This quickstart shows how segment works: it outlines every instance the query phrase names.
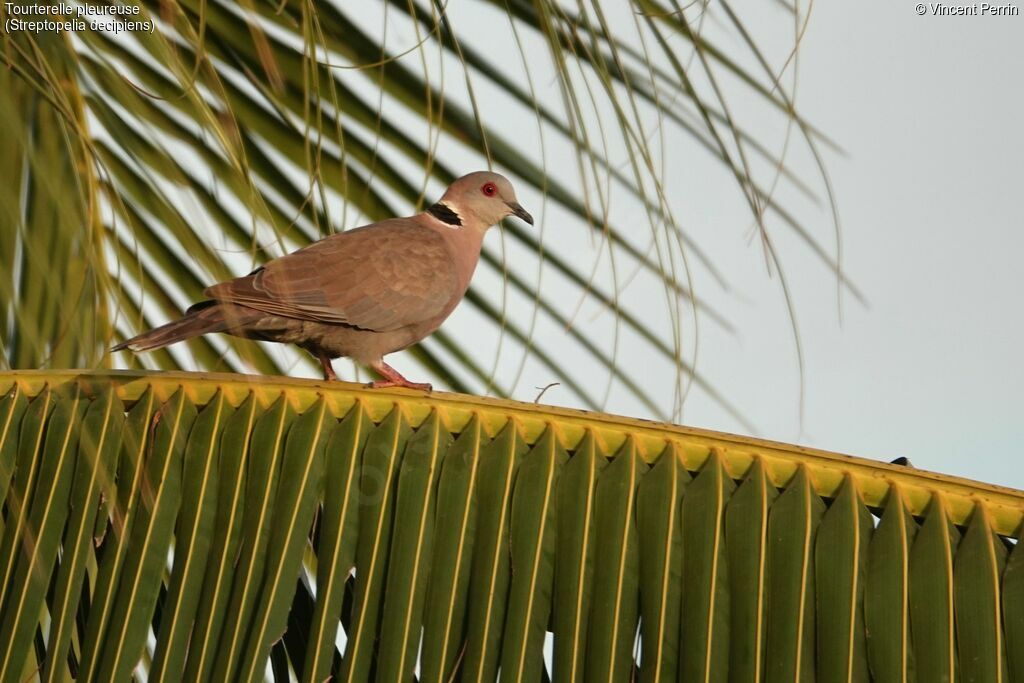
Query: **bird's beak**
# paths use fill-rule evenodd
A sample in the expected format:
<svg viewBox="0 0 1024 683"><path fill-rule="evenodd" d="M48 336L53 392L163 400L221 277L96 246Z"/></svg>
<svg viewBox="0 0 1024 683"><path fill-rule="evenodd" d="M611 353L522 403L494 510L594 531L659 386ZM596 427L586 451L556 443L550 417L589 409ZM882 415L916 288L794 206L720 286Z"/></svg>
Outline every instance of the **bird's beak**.
<svg viewBox="0 0 1024 683"><path fill-rule="evenodd" d="M507 202L507 205L515 216L521 219L530 225L534 225L534 219L522 206L515 202Z"/></svg>

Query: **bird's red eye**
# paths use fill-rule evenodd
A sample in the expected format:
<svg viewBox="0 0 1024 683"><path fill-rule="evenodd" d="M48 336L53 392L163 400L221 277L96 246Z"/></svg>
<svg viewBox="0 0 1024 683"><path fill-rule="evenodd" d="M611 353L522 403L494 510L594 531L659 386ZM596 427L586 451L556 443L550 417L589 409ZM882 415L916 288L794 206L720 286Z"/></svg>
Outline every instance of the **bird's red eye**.
<svg viewBox="0 0 1024 683"><path fill-rule="evenodd" d="M491 197L495 196L497 192L496 186L492 183L488 182L482 186L481 190L484 195Z"/></svg>

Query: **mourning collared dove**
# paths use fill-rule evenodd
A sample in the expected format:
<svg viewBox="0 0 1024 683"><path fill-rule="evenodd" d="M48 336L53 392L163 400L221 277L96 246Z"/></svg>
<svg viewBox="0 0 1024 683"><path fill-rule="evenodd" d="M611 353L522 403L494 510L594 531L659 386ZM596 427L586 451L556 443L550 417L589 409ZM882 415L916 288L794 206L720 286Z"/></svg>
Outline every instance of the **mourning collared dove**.
<svg viewBox="0 0 1024 683"><path fill-rule="evenodd" d="M411 382L382 360L385 355L408 347L434 332L464 297L476 266L486 230L511 214L531 224L534 220L518 203L510 181L499 174L476 171L453 182L438 203L411 217L390 219L332 235L285 256L269 261L248 275L208 287L203 293L210 298L189 308L184 317L117 344L112 350L148 351L203 334L222 332L245 338L297 344L320 361L325 380L337 379L330 360L347 356L375 370L385 379L371 383L376 387L398 386L429 390L431 385Z"/></svg>

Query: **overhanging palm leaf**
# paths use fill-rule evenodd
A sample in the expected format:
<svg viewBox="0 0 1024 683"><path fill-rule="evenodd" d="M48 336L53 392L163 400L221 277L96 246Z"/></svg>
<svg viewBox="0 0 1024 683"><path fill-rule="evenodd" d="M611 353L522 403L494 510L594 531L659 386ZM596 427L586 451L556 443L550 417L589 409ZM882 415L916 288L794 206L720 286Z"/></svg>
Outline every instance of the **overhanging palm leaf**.
<svg viewBox="0 0 1024 683"><path fill-rule="evenodd" d="M729 324L693 298L687 263L694 258L716 279L722 277L673 218L658 158L666 152L650 142L651 122L683 129L710 152L707 161L728 167L759 222L768 211L802 236L833 269L829 255L751 175L749 157L760 157L803 193L808 190L753 134L739 127L715 89L702 92L687 75L685 51L701 56L693 69L737 75L762 100L793 118L810 143L820 136L798 116L774 80L761 81L692 29L679 9L647 2L636 5L633 26L614 24L597 2L568 9L553 1L478 3L488 19L514 30L518 41L543 41L562 96L561 106L537 98L531 78L493 60L476 37L461 38L445 5L397 1L381 4L385 17L416 35L416 43L392 50L346 5L330 3L235 3L194 1L145 4L140 18L153 23L153 32L8 33L3 39L7 69L0 104L11 134L4 136L3 162L12 182L3 189L2 283L4 361L12 367L110 364L102 351L110 342L176 315L200 297L203 286L348 225L414 211L435 189L472 165L493 164L550 201L552 214L585 225L606 254L604 265L589 265L541 235L507 225L505 249L486 246L480 284L468 299L471 315L510 341L502 347L533 357L589 407L600 407L600 386L566 361L581 352L653 415L667 416L668 397L657 396L618 365L619 337L637 338L665 368L688 374L727 409L735 411L685 360L680 324L689 306L719 324ZM232 339L202 339L133 363L281 373L307 358ZM410 351L427 370L454 389L511 391L523 366L495 375L496 361L461 346L445 331ZM480 115L484 90L514 112L533 117L541 143L573 153L582 184L547 173L545 157L526 152L514 134ZM628 313L633 303L619 291L634 270L664 289L665 335ZM576 322L573 304L586 298L611 312L615 330L602 343ZM610 193L631 195L646 210L647 231L610 222ZM538 323L568 329L569 344L533 339ZM520 257L522 253L544 264L544 280ZM545 293L552 278L567 293L556 300ZM533 309L533 313L509 315L510 304Z"/></svg>

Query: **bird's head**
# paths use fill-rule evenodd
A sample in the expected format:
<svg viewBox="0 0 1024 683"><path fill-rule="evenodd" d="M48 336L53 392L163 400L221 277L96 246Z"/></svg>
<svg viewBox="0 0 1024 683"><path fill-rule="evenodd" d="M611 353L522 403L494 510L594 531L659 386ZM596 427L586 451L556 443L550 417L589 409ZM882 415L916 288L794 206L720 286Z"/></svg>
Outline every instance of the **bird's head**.
<svg viewBox="0 0 1024 683"><path fill-rule="evenodd" d="M459 178L451 184L439 202L453 212L463 221L467 218L472 218L485 229L497 224L500 220L513 215L532 225L534 221L532 217L518 202L513 188L509 180L500 174L489 172L474 172Z"/></svg>

